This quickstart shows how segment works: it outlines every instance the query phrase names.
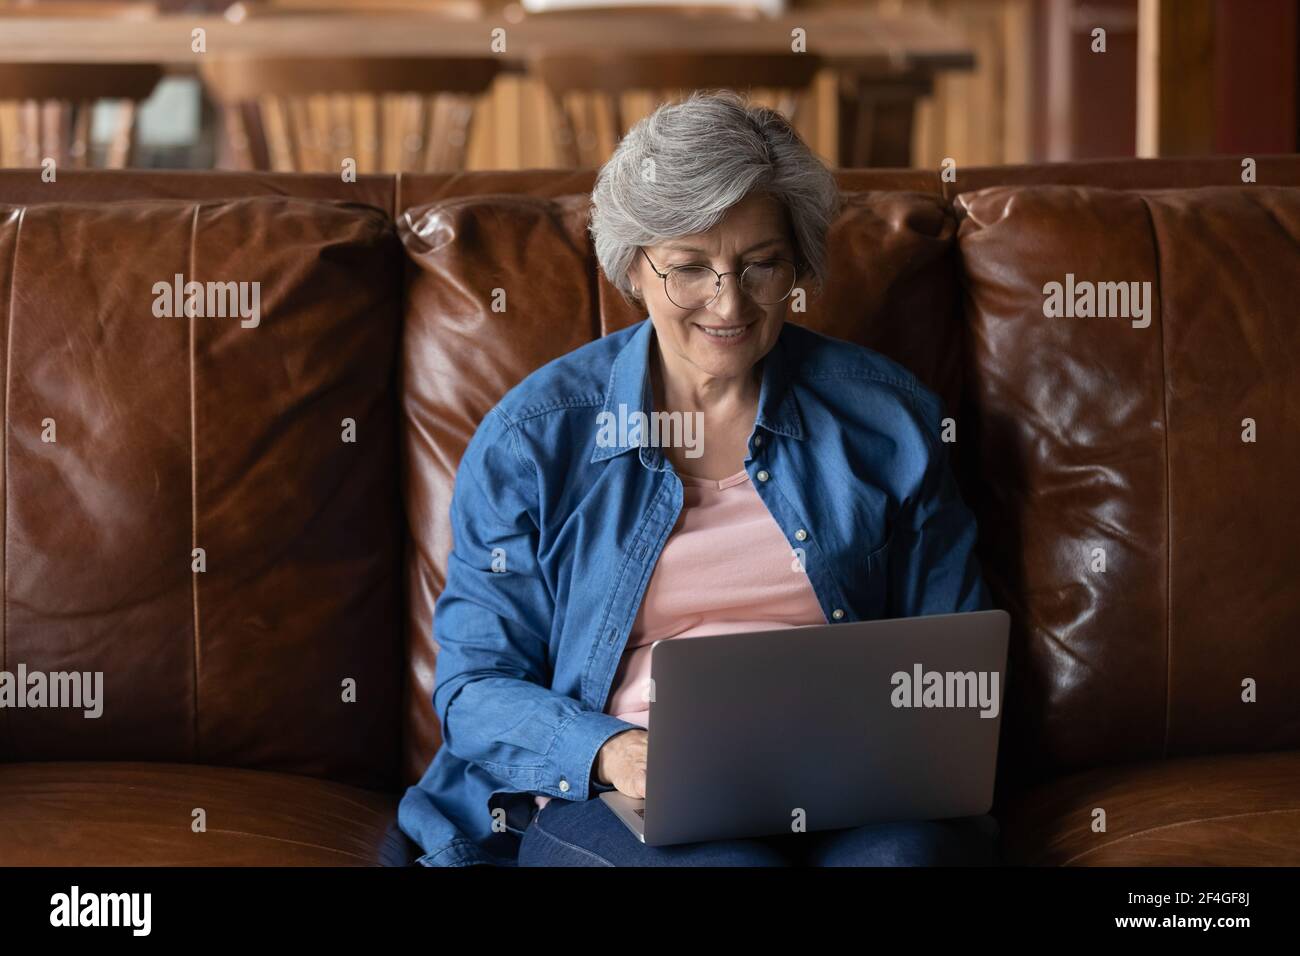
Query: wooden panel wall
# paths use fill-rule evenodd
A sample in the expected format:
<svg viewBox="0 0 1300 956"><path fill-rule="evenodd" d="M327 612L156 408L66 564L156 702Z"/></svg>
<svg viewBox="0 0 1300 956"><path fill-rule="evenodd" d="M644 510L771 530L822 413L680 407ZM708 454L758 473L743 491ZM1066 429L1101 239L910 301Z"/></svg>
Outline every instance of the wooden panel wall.
<svg viewBox="0 0 1300 956"><path fill-rule="evenodd" d="M934 95L921 105L914 142L914 165L935 168L949 156L962 166L1028 162L1031 157L1030 131L1031 95L1033 88L1034 0L897 0L879 5L883 8L923 9L955 26L965 34L976 56L976 67L972 72L943 74L938 78Z"/></svg>
<svg viewBox="0 0 1300 956"><path fill-rule="evenodd" d="M913 166L938 167L944 157L953 157L959 165L1027 162L1033 157L1030 136L1030 99L1033 90L1034 8L1039 0L799 0L790 8L844 6L890 14L922 11L948 21L966 34L978 59L974 72L945 74L937 81L934 95L921 103L913 141ZM468 160L470 169L550 167L559 164L548 135L550 105L536 84L525 78L503 75L483 103L477 127L471 137ZM801 134L826 161L832 162L838 147L835 125L836 78L831 70L823 70L814 85L814 94L799 123ZM646 97L628 97L623 106L630 121L644 115L653 107ZM495 10L503 3L487 0L485 7Z"/></svg>

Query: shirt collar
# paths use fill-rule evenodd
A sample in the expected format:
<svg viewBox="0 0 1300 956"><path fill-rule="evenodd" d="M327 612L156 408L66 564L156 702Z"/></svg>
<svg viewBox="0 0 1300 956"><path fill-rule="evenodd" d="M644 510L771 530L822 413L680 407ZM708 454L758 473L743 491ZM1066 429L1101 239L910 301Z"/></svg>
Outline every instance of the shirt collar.
<svg viewBox="0 0 1300 956"><path fill-rule="evenodd" d="M642 321L616 356L612 366L604 405L596 425L591 462L603 461L639 446L634 442L622 443L622 430L617 430L619 442L603 444L598 440L602 421L623 422L634 412L650 413L653 404L649 376L650 347L654 337L654 326L648 318ZM805 438L802 418L790 381L785 330L784 325L777 341L764 359L761 385L755 425L773 433L801 440ZM647 461L647 451L655 462L661 455L657 449L643 448L642 460Z"/></svg>

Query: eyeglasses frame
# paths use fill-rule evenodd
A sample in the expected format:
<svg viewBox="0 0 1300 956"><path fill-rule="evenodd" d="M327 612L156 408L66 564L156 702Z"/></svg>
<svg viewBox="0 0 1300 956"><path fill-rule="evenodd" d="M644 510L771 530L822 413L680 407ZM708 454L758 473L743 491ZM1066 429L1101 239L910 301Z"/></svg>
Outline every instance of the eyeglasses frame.
<svg viewBox="0 0 1300 956"><path fill-rule="evenodd" d="M728 275L738 275L738 287L743 293L743 275L754 265L774 261L788 262L794 269L794 277L790 288L780 299L770 303L755 303L761 305L775 305L788 299L798 285L799 271L799 261L786 258L782 256L768 257L751 263L738 272L734 271L719 273L710 266L694 264L671 265L666 272L661 273L645 251L644 247L637 247L657 276L664 282L665 296L679 308L690 308L676 304L667 293L667 279L674 271L686 268L698 269L702 268L712 272L717 277L715 294L707 301L695 309L705 308L712 304L721 293L723 278Z"/></svg>

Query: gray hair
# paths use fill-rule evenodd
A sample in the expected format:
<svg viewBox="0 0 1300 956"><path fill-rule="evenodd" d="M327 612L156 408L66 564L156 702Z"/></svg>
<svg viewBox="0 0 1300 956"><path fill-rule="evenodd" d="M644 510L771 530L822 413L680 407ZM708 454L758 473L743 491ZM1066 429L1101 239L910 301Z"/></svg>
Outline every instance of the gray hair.
<svg viewBox="0 0 1300 956"><path fill-rule="evenodd" d="M769 194L783 204L788 213L799 258L799 275L821 290L827 271L826 234L843 201L832 172L808 147L783 115L775 110L752 104L737 92L725 91L697 91L681 102L662 105L630 129L600 171L591 198L589 226L600 268L627 300L637 301L627 276L639 247L706 231L718 223L731 207L754 192Z"/></svg>

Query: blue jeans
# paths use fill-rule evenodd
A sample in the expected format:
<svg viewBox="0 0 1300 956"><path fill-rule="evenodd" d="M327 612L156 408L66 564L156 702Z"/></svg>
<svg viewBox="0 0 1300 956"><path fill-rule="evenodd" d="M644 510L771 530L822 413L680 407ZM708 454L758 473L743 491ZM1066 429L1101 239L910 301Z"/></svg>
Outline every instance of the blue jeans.
<svg viewBox="0 0 1300 956"><path fill-rule="evenodd" d="M643 845L600 799L580 801L551 800L531 821L522 837L518 858L518 866L980 866L999 865L999 827L991 815L945 820L876 824L853 828L785 834L759 838L722 840L656 847Z"/></svg>

